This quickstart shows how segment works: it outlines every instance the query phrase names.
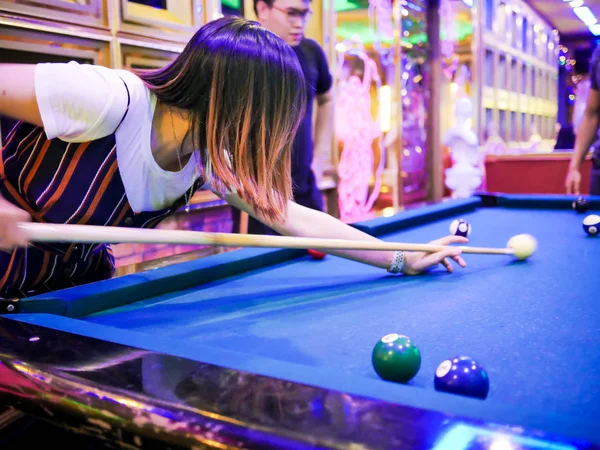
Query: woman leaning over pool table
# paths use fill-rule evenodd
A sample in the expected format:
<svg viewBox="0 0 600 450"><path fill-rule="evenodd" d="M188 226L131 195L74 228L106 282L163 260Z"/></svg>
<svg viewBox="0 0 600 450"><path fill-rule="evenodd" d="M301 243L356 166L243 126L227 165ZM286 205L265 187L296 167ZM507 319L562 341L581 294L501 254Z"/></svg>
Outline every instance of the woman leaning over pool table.
<svg viewBox="0 0 600 450"><path fill-rule="evenodd" d="M222 18L204 25L168 67L147 71L129 71L76 63L0 64L0 114L19 120L5 141L0 157L0 298L23 297L109 278L114 275L115 263L110 246L101 243L93 245L28 243L17 225L21 221L137 227L153 227L188 202L196 188L209 188L230 203L287 236L376 240L328 215L291 202L290 156L292 139L303 110L304 77L294 52L279 38L254 22L237 18ZM440 263L452 272L451 258L464 267L465 263L455 247L434 254L370 251L336 251L330 253L399 273L416 274ZM445 244L467 241L450 235L435 242Z"/></svg>

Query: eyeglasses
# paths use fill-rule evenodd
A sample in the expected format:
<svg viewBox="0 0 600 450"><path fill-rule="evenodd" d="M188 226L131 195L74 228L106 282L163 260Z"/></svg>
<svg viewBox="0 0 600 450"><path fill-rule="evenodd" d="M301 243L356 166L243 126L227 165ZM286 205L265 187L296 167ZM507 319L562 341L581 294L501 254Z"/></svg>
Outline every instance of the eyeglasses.
<svg viewBox="0 0 600 450"><path fill-rule="evenodd" d="M298 20L308 21L312 15L313 11L309 9L304 10L300 10L293 8L284 9L279 7L273 4L271 7L285 14L289 22L293 24Z"/></svg>

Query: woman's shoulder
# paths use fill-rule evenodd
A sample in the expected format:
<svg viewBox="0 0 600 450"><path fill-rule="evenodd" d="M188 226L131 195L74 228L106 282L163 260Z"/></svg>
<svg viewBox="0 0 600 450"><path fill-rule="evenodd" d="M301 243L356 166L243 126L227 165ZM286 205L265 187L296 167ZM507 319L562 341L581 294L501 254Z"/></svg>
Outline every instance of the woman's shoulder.
<svg viewBox="0 0 600 450"><path fill-rule="evenodd" d="M122 79L125 84L129 87L138 92L142 93L146 95L150 94L150 91L142 79L134 72L130 70L126 69L111 69L115 75Z"/></svg>
<svg viewBox="0 0 600 450"><path fill-rule="evenodd" d="M151 122L156 104L156 96L136 73L127 69L117 69L102 67L98 67L95 69L106 73L107 76L113 79L112 85L120 85L122 94L126 100L126 107L125 112L120 130L131 129L146 128L147 122Z"/></svg>
<svg viewBox="0 0 600 450"><path fill-rule="evenodd" d="M151 93L141 78L132 71L125 69L120 69L94 64L71 61L63 63L38 63L36 69L36 81L38 93L52 95L61 94L61 87L65 91L62 97L68 98L67 91L81 100L91 100L95 103L115 103L119 105L141 102L148 102L151 97Z"/></svg>
<svg viewBox="0 0 600 450"><path fill-rule="evenodd" d="M49 139L57 137L70 142L82 142L96 139L112 134L125 115L134 116L143 115L153 107L149 91L140 78L128 70L111 68L105 66L71 61L64 63L39 63L36 68L35 81L36 96L46 131Z"/></svg>
<svg viewBox="0 0 600 450"><path fill-rule="evenodd" d="M140 107L143 109L151 108L155 100L155 96L140 77L135 72L125 69L101 68L100 71L108 70L111 77L115 79L119 79L121 84L125 87L125 92L128 97L130 108L136 106Z"/></svg>

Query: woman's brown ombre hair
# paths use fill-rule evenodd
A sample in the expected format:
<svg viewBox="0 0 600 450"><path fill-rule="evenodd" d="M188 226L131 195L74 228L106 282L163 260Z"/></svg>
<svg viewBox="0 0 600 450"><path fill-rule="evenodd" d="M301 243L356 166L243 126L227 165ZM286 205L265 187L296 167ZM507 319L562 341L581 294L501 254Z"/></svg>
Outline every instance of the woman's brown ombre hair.
<svg viewBox="0 0 600 450"><path fill-rule="evenodd" d="M291 172L291 151L293 139L305 110L305 83L301 67L293 50L284 41L255 22L231 17L212 21L201 27L174 61L163 69L136 72L160 101L168 105L190 111L191 119L190 133L195 147L201 150L204 172L214 189L223 193L227 190L234 191L270 223L279 222L285 217L287 201L292 198Z"/></svg>

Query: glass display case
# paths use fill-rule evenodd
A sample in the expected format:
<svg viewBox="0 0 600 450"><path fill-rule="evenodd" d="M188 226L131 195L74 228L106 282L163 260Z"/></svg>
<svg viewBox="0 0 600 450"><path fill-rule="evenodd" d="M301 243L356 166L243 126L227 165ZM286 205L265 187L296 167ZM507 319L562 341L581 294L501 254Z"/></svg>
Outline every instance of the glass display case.
<svg viewBox="0 0 600 450"><path fill-rule="evenodd" d="M471 51L475 60L479 61L475 66L474 81L481 80L479 90L481 98L476 129L481 140L485 140L487 128L490 122L498 124L500 136L506 140L508 148L514 150L526 147L534 134L539 134L543 143L536 148L540 151L552 150L554 143L554 130L558 109L558 71L557 66L559 37L557 32L522 0L481 0L482 11L477 11L477 1L473 9L473 21L481 17L485 26L478 28Z"/></svg>

